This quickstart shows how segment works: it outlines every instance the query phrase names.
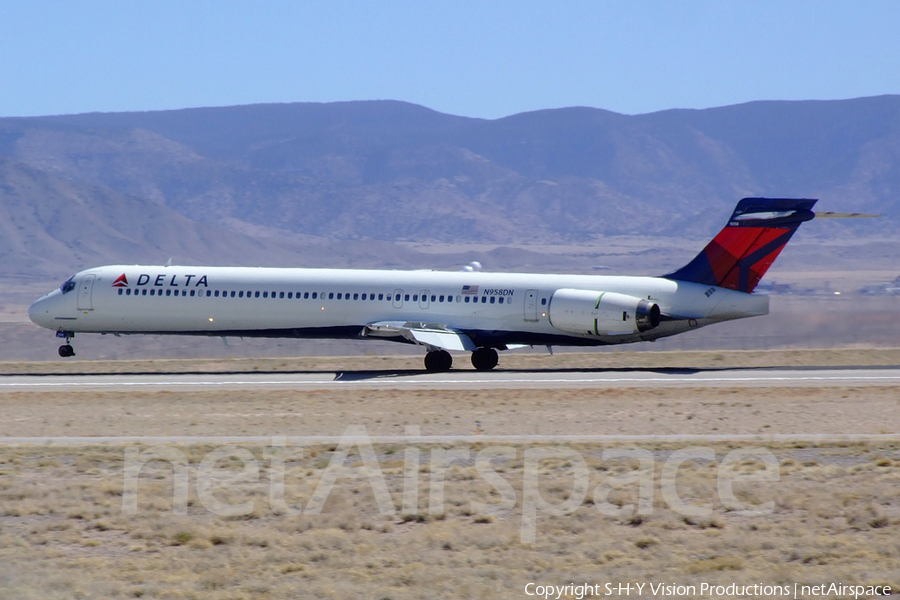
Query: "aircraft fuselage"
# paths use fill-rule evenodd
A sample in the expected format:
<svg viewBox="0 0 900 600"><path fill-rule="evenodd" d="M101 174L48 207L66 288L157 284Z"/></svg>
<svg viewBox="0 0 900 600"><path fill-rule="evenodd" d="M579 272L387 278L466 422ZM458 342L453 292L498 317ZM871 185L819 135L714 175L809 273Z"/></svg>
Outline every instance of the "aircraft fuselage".
<svg viewBox="0 0 900 600"><path fill-rule="evenodd" d="M41 326L62 332L323 338L387 337L374 328L364 331L368 325L383 323L415 323L465 333L477 347L503 348L513 344L552 345L602 345L654 340L720 321L767 314L769 298L706 285L649 277L423 271L114 265L89 269L72 276L65 293L59 288L35 302L28 311L31 319ZM585 326L580 332L575 325L560 328L554 304L562 302L561 290L596 292L590 298L609 292L657 304L661 318L658 325L643 331L630 327L628 310L623 310L625 326L608 326L602 317L594 327L590 306L585 306ZM619 312L611 308L604 317L619 321Z"/></svg>

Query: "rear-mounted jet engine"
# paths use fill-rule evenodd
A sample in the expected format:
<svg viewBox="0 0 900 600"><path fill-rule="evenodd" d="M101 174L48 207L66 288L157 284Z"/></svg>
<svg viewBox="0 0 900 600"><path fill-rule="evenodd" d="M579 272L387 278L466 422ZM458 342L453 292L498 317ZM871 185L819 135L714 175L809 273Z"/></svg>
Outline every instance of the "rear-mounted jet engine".
<svg viewBox="0 0 900 600"><path fill-rule="evenodd" d="M647 300L619 293L571 289L560 289L555 292L551 298L549 310L549 321L555 328L568 333L593 336L622 335L641 333L657 327L660 321L660 310L658 305Z"/></svg>

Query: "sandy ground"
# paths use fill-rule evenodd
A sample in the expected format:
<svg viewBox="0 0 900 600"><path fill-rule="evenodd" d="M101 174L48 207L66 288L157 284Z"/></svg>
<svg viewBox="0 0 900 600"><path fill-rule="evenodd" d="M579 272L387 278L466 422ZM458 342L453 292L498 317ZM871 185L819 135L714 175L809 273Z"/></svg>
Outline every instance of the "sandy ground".
<svg viewBox="0 0 900 600"><path fill-rule="evenodd" d="M325 390L305 392L277 390L178 392L133 391L121 392L14 392L0 394L0 437L106 436L339 436L348 425L364 425L369 435L388 436L403 435L406 425L420 426L422 435L542 435L757 434L900 434L900 388L811 388L702 389L698 388L657 389L473 390Z"/></svg>

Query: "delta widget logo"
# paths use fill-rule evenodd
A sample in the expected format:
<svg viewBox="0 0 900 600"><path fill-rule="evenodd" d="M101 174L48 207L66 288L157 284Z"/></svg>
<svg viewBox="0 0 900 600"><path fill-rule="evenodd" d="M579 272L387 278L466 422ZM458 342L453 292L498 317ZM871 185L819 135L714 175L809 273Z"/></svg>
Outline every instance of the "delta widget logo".
<svg viewBox="0 0 900 600"><path fill-rule="evenodd" d="M120 276L113 282L112 287L117 288L125 288L129 287L126 276L124 273Z"/></svg>

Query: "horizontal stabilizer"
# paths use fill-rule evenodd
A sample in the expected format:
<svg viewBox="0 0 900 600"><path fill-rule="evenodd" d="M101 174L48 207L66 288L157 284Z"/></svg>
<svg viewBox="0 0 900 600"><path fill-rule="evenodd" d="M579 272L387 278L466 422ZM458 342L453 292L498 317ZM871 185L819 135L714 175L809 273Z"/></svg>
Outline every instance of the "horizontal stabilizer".
<svg viewBox="0 0 900 600"><path fill-rule="evenodd" d="M852 213L828 212L816 212L815 217L820 219L823 218L876 218L884 215L879 214Z"/></svg>

